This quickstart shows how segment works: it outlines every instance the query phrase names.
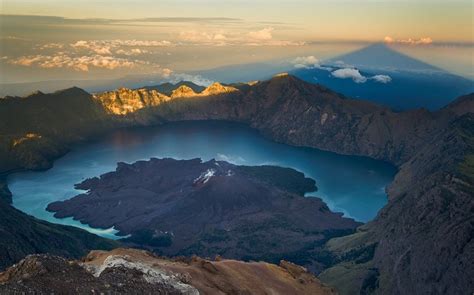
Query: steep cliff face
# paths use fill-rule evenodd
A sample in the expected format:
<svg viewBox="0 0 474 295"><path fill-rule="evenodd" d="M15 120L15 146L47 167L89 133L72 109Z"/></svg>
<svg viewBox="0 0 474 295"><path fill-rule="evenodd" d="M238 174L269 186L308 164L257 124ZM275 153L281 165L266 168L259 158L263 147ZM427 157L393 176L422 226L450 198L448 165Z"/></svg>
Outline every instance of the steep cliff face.
<svg viewBox="0 0 474 295"><path fill-rule="evenodd" d="M102 105L109 114L116 115L123 115L130 114L145 108L155 107L159 105L167 102L173 99L196 97L204 97L216 95L220 95L238 91L235 87L225 86L216 82L199 92L195 92L193 88L185 84L178 85L175 89L171 90L169 95L161 93L154 89L147 88L135 89L120 88L117 90L94 94L93 97L98 103Z"/></svg>
<svg viewBox="0 0 474 295"><path fill-rule="evenodd" d="M63 258L47 255L33 255L26 258L0 275L0 293L64 294L66 291L78 294L110 293L115 294L282 294L310 294L314 295L325 294L335 294L332 289L323 285L312 275L303 268L287 262L282 261L279 266L262 262L246 262L219 259L212 261L194 257L190 259L180 261L157 257L148 252L130 249L117 249L111 252L93 251L81 261L69 261Z"/></svg>
<svg viewBox="0 0 474 295"><path fill-rule="evenodd" d="M72 88L49 94L36 93L24 98L18 97L9 97L0 101L0 150L0 173L10 170L22 168L33 169L41 169L48 168L51 164L51 159L65 153L68 149L68 143L81 140L109 129L113 124L107 116L103 106L92 99L90 94L78 88Z"/></svg>
<svg viewBox="0 0 474 295"><path fill-rule="evenodd" d="M4 200L0 199L0 270L2 270L29 254L36 253L50 253L54 255L61 255L67 257L73 257L77 258L82 256L92 249L111 249L118 246L116 242L98 237L83 230L68 226L59 225L36 219L17 210Z"/></svg>

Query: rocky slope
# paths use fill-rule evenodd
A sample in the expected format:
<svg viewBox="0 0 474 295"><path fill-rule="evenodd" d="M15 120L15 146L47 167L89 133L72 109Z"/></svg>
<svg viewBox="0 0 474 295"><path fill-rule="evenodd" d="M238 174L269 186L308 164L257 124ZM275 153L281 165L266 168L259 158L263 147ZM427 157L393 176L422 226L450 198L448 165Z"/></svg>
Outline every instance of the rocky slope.
<svg viewBox="0 0 474 295"><path fill-rule="evenodd" d="M356 234L329 242L327 249L334 266L323 273L322 278L338 287L342 293L360 292L374 292L382 294L443 293L469 293L474 289L473 249L473 200L474 170L473 133L474 93L463 97L438 112L419 110L397 113L373 104L344 97L324 87L306 83L288 75L280 75L270 80L236 87L238 91L207 96L180 97L154 107L147 107L121 117L106 115L107 121L114 125L135 124L146 125L179 120L230 120L246 123L271 138L284 143L318 148L345 154L364 155L394 163L401 169L389 189L389 202L373 222L363 226ZM13 168L38 167L42 162L34 160L39 157L49 162L62 153L66 142L73 143L77 138L67 137L68 141L57 141L54 130L63 128L59 121L50 120L48 128L41 133L32 128L19 128L15 134L8 133L8 128L0 129L2 134L11 134L1 139L2 171ZM24 144L36 141L36 137L22 141L19 146L25 146L21 153L12 147L14 140L25 137L29 133L40 135L42 144L29 147ZM107 108L107 104L90 97L86 100L100 106L99 111ZM15 125L22 122L11 116L6 125ZM19 108L18 117L31 110ZM89 126L87 119L74 121ZM5 106L1 100L0 109Z"/></svg>
<svg viewBox="0 0 474 295"><path fill-rule="evenodd" d="M283 294L335 294L332 289L323 285L312 275L303 268L282 260L279 266L262 262L251 262L247 263L239 261L217 259L213 261L203 259L196 257L184 260L172 260L158 257L148 252L129 249L117 249L111 252L93 251L81 261L69 261L63 258L49 255L33 255L29 256L0 275L0 293L5 294L71 294L93 294L97 293L104 294Z"/></svg>
<svg viewBox="0 0 474 295"><path fill-rule="evenodd" d="M26 97L7 97L0 101L0 147L0 174L7 171L21 168L34 169L41 169L48 168L51 164L51 159L65 153L68 149L68 144L90 137L106 130L114 124L106 120L107 115L103 107L91 98L90 94L78 88L71 88L50 94L45 94L38 92Z"/></svg>
<svg viewBox="0 0 474 295"><path fill-rule="evenodd" d="M313 180L305 178L303 174L292 169L269 166L238 166L222 161L215 161L160 159L152 159L131 164L119 163L116 171L83 181L75 187L87 192L71 199L49 204L47 210L55 212L56 218L72 217L94 227L109 228L113 226L123 235L132 235L124 241L143 247L147 247L167 256L188 255L197 254L207 256L218 254L227 258L261 260L276 262L284 258L289 259L308 268L314 272L320 272L325 266L318 255L318 251L329 238L352 233L360 223L332 212L320 198L305 198L303 194L317 190Z"/></svg>
<svg viewBox="0 0 474 295"><path fill-rule="evenodd" d="M26 255L33 253L49 253L70 257L79 257L93 249L109 249L119 246L115 242L100 238L83 230L72 227L57 225L36 219L17 210L11 206L11 194L6 184L6 174L17 169L44 169L50 167L53 159L67 152L69 142L82 140L109 128L113 125L105 120L106 114L102 107L94 101L88 93L78 88L74 88L50 94L45 94L38 92L24 98L16 97L7 97L0 102L0 243L0 270L22 259Z"/></svg>
<svg viewBox="0 0 474 295"><path fill-rule="evenodd" d="M170 95L163 94L152 88L131 89L123 88L113 91L95 94L93 97L97 101L106 109L109 114L120 115L124 115L135 112L141 109L157 106L174 99L180 98L199 97L203 97L226 94L238 91L238 89L230 86L225 86L216 82L199 92L195 92L196 87L191 87L184 83L175 85L178 86L171 91Z"/></svg>
<svg viewBox="0 0 474 295"><path fill-rule="evenodd" d="M72 227L53 224L40 220L36 219L17 210L4 200L0 200L0 270L2 270L31 253L51 253L51 254L77 258L82 256L92 249L111 249L120 245L113 241L101 238L82 230Z"/></svg>

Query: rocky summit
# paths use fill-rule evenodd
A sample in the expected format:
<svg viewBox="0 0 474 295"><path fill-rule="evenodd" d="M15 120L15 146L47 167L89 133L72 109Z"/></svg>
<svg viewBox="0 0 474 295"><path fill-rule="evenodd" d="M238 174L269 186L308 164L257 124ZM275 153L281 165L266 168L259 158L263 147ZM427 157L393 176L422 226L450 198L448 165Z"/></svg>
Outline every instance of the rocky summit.
<svg viewBox="0 0 474 295"><path fill-rule="evenodd" d="M185 294L189 295L202 294L309 294L315 295L335 294L334 290L320 283L318 279L301 267L285 261L281 261L279 266L263 262L244 262L217 258L213 261L194 257L186 259L169 259L156 256L149 252L130 249L116 249L110 252L100 251L93 251L81 260L67 260L60 257L49 255L30 255L4 272L0 274L0 293L5 294L159 294Z"/></svg>
<svg viewBox="0 0 474 295"><path fill-rule="evenodd" d="M71 217L95 227L106 228L113 227L129 237L124 242L151 249L168 256L196 254L210 256L217 254L227 258L261 260L277 262L285 257L301 264L316 272L320 272L325 266L318 258L318 251L329 238L352 233L360 223L348 218L344 218L341 213L333 213L321 199L314 197L303 197L305 193L317 190L314 180L305 178L303 174L292 169L269 166L238 166L222 161L213 160L206 162L199 160L152 159L131 164L119 163L116 171L86 180L75 187L87 192L66 201L51 203L47 209L54 212L57 218Z"/></svg>

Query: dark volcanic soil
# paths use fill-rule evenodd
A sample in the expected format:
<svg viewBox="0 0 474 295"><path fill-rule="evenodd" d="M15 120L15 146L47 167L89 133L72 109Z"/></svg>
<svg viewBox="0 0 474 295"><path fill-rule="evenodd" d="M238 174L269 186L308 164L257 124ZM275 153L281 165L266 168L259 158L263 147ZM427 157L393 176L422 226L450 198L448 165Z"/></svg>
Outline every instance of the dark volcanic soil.
<svg viewBox="0 0 474 295"><path fill-rule="evenodd" d="M67 201L51 203L47 209L54 212L56 217L73 217L94 227L108 228L113 226L125 235L132 234L126 241L143 246L150 247L165 255L186 255L197 254L203 256L221 255L232 258L277 261L283 257L310 267L315 272L322 268L315 252L328 238L352 232L359 223L333 212L318 198L304 198L304 193L316 190L315 182L293 169L269 166L238 166L222 161L213 160L206 162L199 160L152 159L131 164L119 163L116 171L80 183L76 187L88 191Z"/></svg>

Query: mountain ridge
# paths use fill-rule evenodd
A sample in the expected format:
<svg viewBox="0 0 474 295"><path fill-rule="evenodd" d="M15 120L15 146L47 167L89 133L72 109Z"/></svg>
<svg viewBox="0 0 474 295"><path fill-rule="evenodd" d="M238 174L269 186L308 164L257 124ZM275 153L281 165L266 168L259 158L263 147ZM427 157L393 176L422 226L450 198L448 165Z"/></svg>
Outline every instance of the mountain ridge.
<svg viewBox="0 0 474 295"><path fill-rule="evenodd" d="M47 164L64 153L79 138L87 138L91 136L88 122L93 122L94 130L104 132L120 126L144 126L183 120L228 120L244 123L258 130L265 136L279 142L322 149L345 154L366 156L394 163L400 169L388 190L389 201L373 221L363 226L353 235L332 240L327 245L328 256L332 266L324 271L320 278L336 287L343 294L351 293L347 290L372 291L382 294L449 292L459 292L473 288L474 266L469 262L473 260L473 242L469 238L473 206L472 200L473 172L471 157L474 153L474 111L473 107L474 93L462 97L439 111L416 110L403 112L394 112L387 108L368 102L351 99L323 87L304 82L290 75L242 87L236 92L208 96L174 99L155 106L142 108L123 116L107 114L102 103L89 96L83 98L92 103L101 120L89 121L80 118L81 114L72 113L75 124L83 124L79 131L81 135L62 137L66 134L56 120L49 121L55 128L30 125L14 127L18 133L10 135L21 137L30 132L38 133L50 146L29 146L34 143L26 141L13 149L8 139L0 145L0 156L9 159L12 168L36 168L38 161L30 162L38 156ZM0 100L0 110L10 108ZM423 231L423 237L411 234ZM28 112L26 107L16 114ZM0 125L0 133L8 130ZM391 266L398 264L396 271Z"/></svg>

